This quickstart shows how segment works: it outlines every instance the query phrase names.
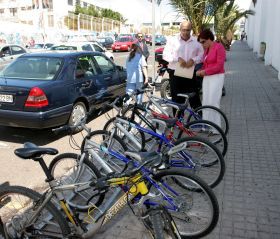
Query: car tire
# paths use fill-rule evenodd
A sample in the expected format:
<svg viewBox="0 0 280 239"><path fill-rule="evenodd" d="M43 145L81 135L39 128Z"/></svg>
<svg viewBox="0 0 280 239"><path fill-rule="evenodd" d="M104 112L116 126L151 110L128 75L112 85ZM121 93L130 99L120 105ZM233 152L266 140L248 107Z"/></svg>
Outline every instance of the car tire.
<svg viewBox="0 0 280 239"><path fill-rule="evenodd" d="M116 52L116 50L113 50L113 52Z"/></svg>
<svg viewBox="0 0 280 239"><path fill-rule="evenodd" d="M86 116L87 110L87 109L84 103L82 102L76 102L73 107L72 110L70 117L68 121L68 125L70 126L74 126L78 123L80 119ZM77 132L81 130L77 129Z"/></svg>

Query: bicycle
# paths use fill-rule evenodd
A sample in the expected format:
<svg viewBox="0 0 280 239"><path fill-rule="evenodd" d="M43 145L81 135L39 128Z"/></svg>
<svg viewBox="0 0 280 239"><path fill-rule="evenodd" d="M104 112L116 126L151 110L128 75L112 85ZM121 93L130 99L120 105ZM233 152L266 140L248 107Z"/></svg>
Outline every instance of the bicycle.
<svg viewBox="0 0 280 239"><path fill-rule="evenodd" d="M91 132L91 130L85 125L86 119L82 120L77 126L85 130L87 133L81 145L82 158L85 157L85 153L95 159L94 164L98 165L108 173L115 171L121 172L127 165L122 163L122 154L111 149L114 143L117 137L119 143L121 141L121 137L116 136L116 132L120 133L130 139L128 143L134 146L133 148L137 151L142 150L142 144L125 128L133 128L151 135L157 139L148 151L156 151L162 153L166 158L165 163L167 167L175 167L190 170L201 177L209 186L214 187L219 184L223 177L225 172L225 165L224 158L216 147L206 140L196 137L191 137L183 138L175 142L173 142L171 137L166 137L164 132L160 134L132 123L122 118L117 117L114 122L115 126L110 132L100 130ZM168 128L167 123L162 120L155 119L153 120L159 124L163 124L163 128ZM99 135L100 142L98 143L91 139ZM114 137L114 142L112 142L112 138ZM114 101L111 105L115 105ZM64 158L68 157L66 154ZM175 123L175 121L169 123ZM107 157L111 155L113 157ZM61 161L63 157L61 156Z"/></svg>
<svg viewBox="0 0 280 239"><path fill-rule="evenodd" d="M134 104L130 104L128 107L121 111L122 103L122 97L118 97L113 103L109 104L109 107L114 108L118 112L116 117L110 118L106 123L102 129L110 132L116 118L121 116L125 119L135 124L136 123L143 127L156 132L156 128L151 121L153 118L168 119L172 120L176 118L180 110L187 110L186 105L180 106L176 104L167 102L166 105L176 108L177 111L175 117L170 117L167 111L152 97L150 97L148 102L145 106L137 104L134 98ZM220 128L212 122L203 120L198 120L185 124L184 120L185 118L184 116L179 118L176 122L176 126L171 133L174 140L182 138L182 135L191 136L199 136L204 138L214 144L221 152L224 157L228 149L227 148L228 144L226 136ZM138 141L142 145L141 149L137 146L138 150L143 150L145 146L145 142L152 140L152 135L145 132L141 134L141 130L136 131L140 137ZM135 95L145 92L138 90L129 96L135 98ZM157 108L159 112L155 110L151 109L151 103ZM187 98L189 95L181 95ZM143 143L143 136L145 141Z"/></svg>
<svg viewBox="0 0 280 239"><path fill-rule="evenodd" d="M90 181L65 185L61 185L54 179L44 161L42 155L46 154L55 155L58 151L52 148L41 148L31 143L25 143L24 148L16 149L15 154L23 159L31 159L40 163L50 187L42 194L21 186L4 186L0 188L0 214L5 230L10 238L42 237L53 238L90 238L127 204L138 207L141 217L147 220L147 216L152 210L148 209L161 210L162 207L168 210L168 214L163 214L159 211L157 218L148 216L152 224L151 228L156 238L162 239L162 230L175 238L196 238L206 235L212 231L217 223L219 215L219 209L216 197L208 186L196 176L180 170L164 170L157 172L157 168L161 165L162 159L159 155L154 153L138 154L134 152L126 152L126 156L137 159L137 161L127 160L132 168L122 173L113 173L101 178ZM112 190L109 199L100 206L92 205L85 220L81 220L75 209L68 204L63 192L74 189L81 190L91 187L96 196ZM161 215L165 215L162 221L168 225L159 226L158 221L161 220ZM192 185L199 191L188 190L185 185ZM191 223L204 223L194 228L190 228ZM196 214L190 212L195 208ZM56 206L60 208L64 214L59 211ZM164 229L171 228L172 232ZM208 209L210 214L208 219ZM7 197L10 201L6 202Z"/></svg>

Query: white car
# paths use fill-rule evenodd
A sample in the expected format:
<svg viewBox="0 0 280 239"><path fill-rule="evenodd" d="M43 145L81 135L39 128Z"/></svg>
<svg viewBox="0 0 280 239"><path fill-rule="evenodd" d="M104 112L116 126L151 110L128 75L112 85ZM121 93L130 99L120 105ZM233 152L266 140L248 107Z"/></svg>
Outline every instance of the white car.
<svg viewBox="0 0 280 239"><path fill-rule="evenodd" d="M49 50L54 44L52 43L37 43L32 47L28 47L29 52L37 52Z"/></svg>
<svg viewBox="0 0 280 239"><path fill-rule="evenodd" d="M87 51L91 51L100 52L104 54L110 59L113 61L114 59L114 55L110 52L108 51L98 43L96 42L68 42L59 45L55 45L50 48L50 50L68 50Z"/></svg>
<svg viewBox="0 0 280 239"><path fill-rule="evenodd" d="M7 65L15 59L21 55L27 52L28 51L24 48L18 45L12 44L0 44L0 70L1 70Z"/></svg>

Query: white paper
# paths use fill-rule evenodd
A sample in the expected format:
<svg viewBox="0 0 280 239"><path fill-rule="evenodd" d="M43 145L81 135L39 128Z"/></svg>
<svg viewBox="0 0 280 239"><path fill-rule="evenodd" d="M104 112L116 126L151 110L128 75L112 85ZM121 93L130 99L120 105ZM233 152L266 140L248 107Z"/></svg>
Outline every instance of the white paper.
<svg viewBox="0 0 280 239"><path fill-rule="evenodd" d="M193 65L192 67L186 68L181 67L179 61L178 63L177 61L175 70L174 74L175 76L187 78L191 79L193 78L194 70L195 66Z"/></svg>

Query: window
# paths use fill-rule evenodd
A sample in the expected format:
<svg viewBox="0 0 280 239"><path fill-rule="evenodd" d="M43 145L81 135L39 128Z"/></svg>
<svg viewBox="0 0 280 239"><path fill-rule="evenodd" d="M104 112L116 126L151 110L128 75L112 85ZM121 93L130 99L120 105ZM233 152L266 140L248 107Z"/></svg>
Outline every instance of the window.
<svg viewBox="0 0 280 239"><path fill-rule="evenodd" d="M1 51L1 56L2 54L7 55L11 55L10 47L8 45L7 47L3 47Z"/></svg>
<svg viewBox="0 0 280 239"><path fill-rule="evenodd" d="M103 54L104 51L101 47L96 44L93 44L95 51L100 52L102 52Z"/></svg>
<svg viewBox="0 0 280 239"><path fill-rule="evenodd" d="M87 7L87 3L85 2L83 2L83 6L86 7Z"/></svg>
<svg viewBox="0 0 280 239"><path fill-rule="evenodd" d="M44 80L52 80L58 72L61 67L62 63L62 59L60 58L37 57L36 57L25 57L23 58L19 58L8 66L4 71L3 74L8 77L15 78L19 78L23 80L25 79Z"/></svg>
<svg viewBox="0 0 280 239"><path fill-rule="evenodd" d="M14 55L26 53L26 51L22 48L18 46L11 46L12 55Z"/></svg>
<svg viewBox="0 0 280 239"><path fill-rule="evenodd" d="M11 17L12 16L16 16L17 14L17 9L15 8L10 8Z"/></svg>
<svg viewBox="0 0 280 239"><path fill-rule="evenodd" d="M114 65L108 60L103 56L94 56L94 58L99 66L103 73L107 73L111 72L111 74L114 70Z"/></svg>
<svg viewBox="0 0 280 239"><path fill-rule="evenodd" d="M93 76L93 75L97 75L97 71L94 65L90 56L83 56L78 58L76 70L76 77L77 79L82 78L89 78Z"/></svg>
<svg viewBox="0 0 280 239"><path fill-rule="evenodd" d="M73 0L68 0L68 5L74 6L73 5Z"/></svg>
<svg viewBox="0 0 280 239"><path fill-rule="evenodd" d="M87 44L82 46L82 50L87 51L93 51L91 46L89 45L91 44Z"/></svg>

